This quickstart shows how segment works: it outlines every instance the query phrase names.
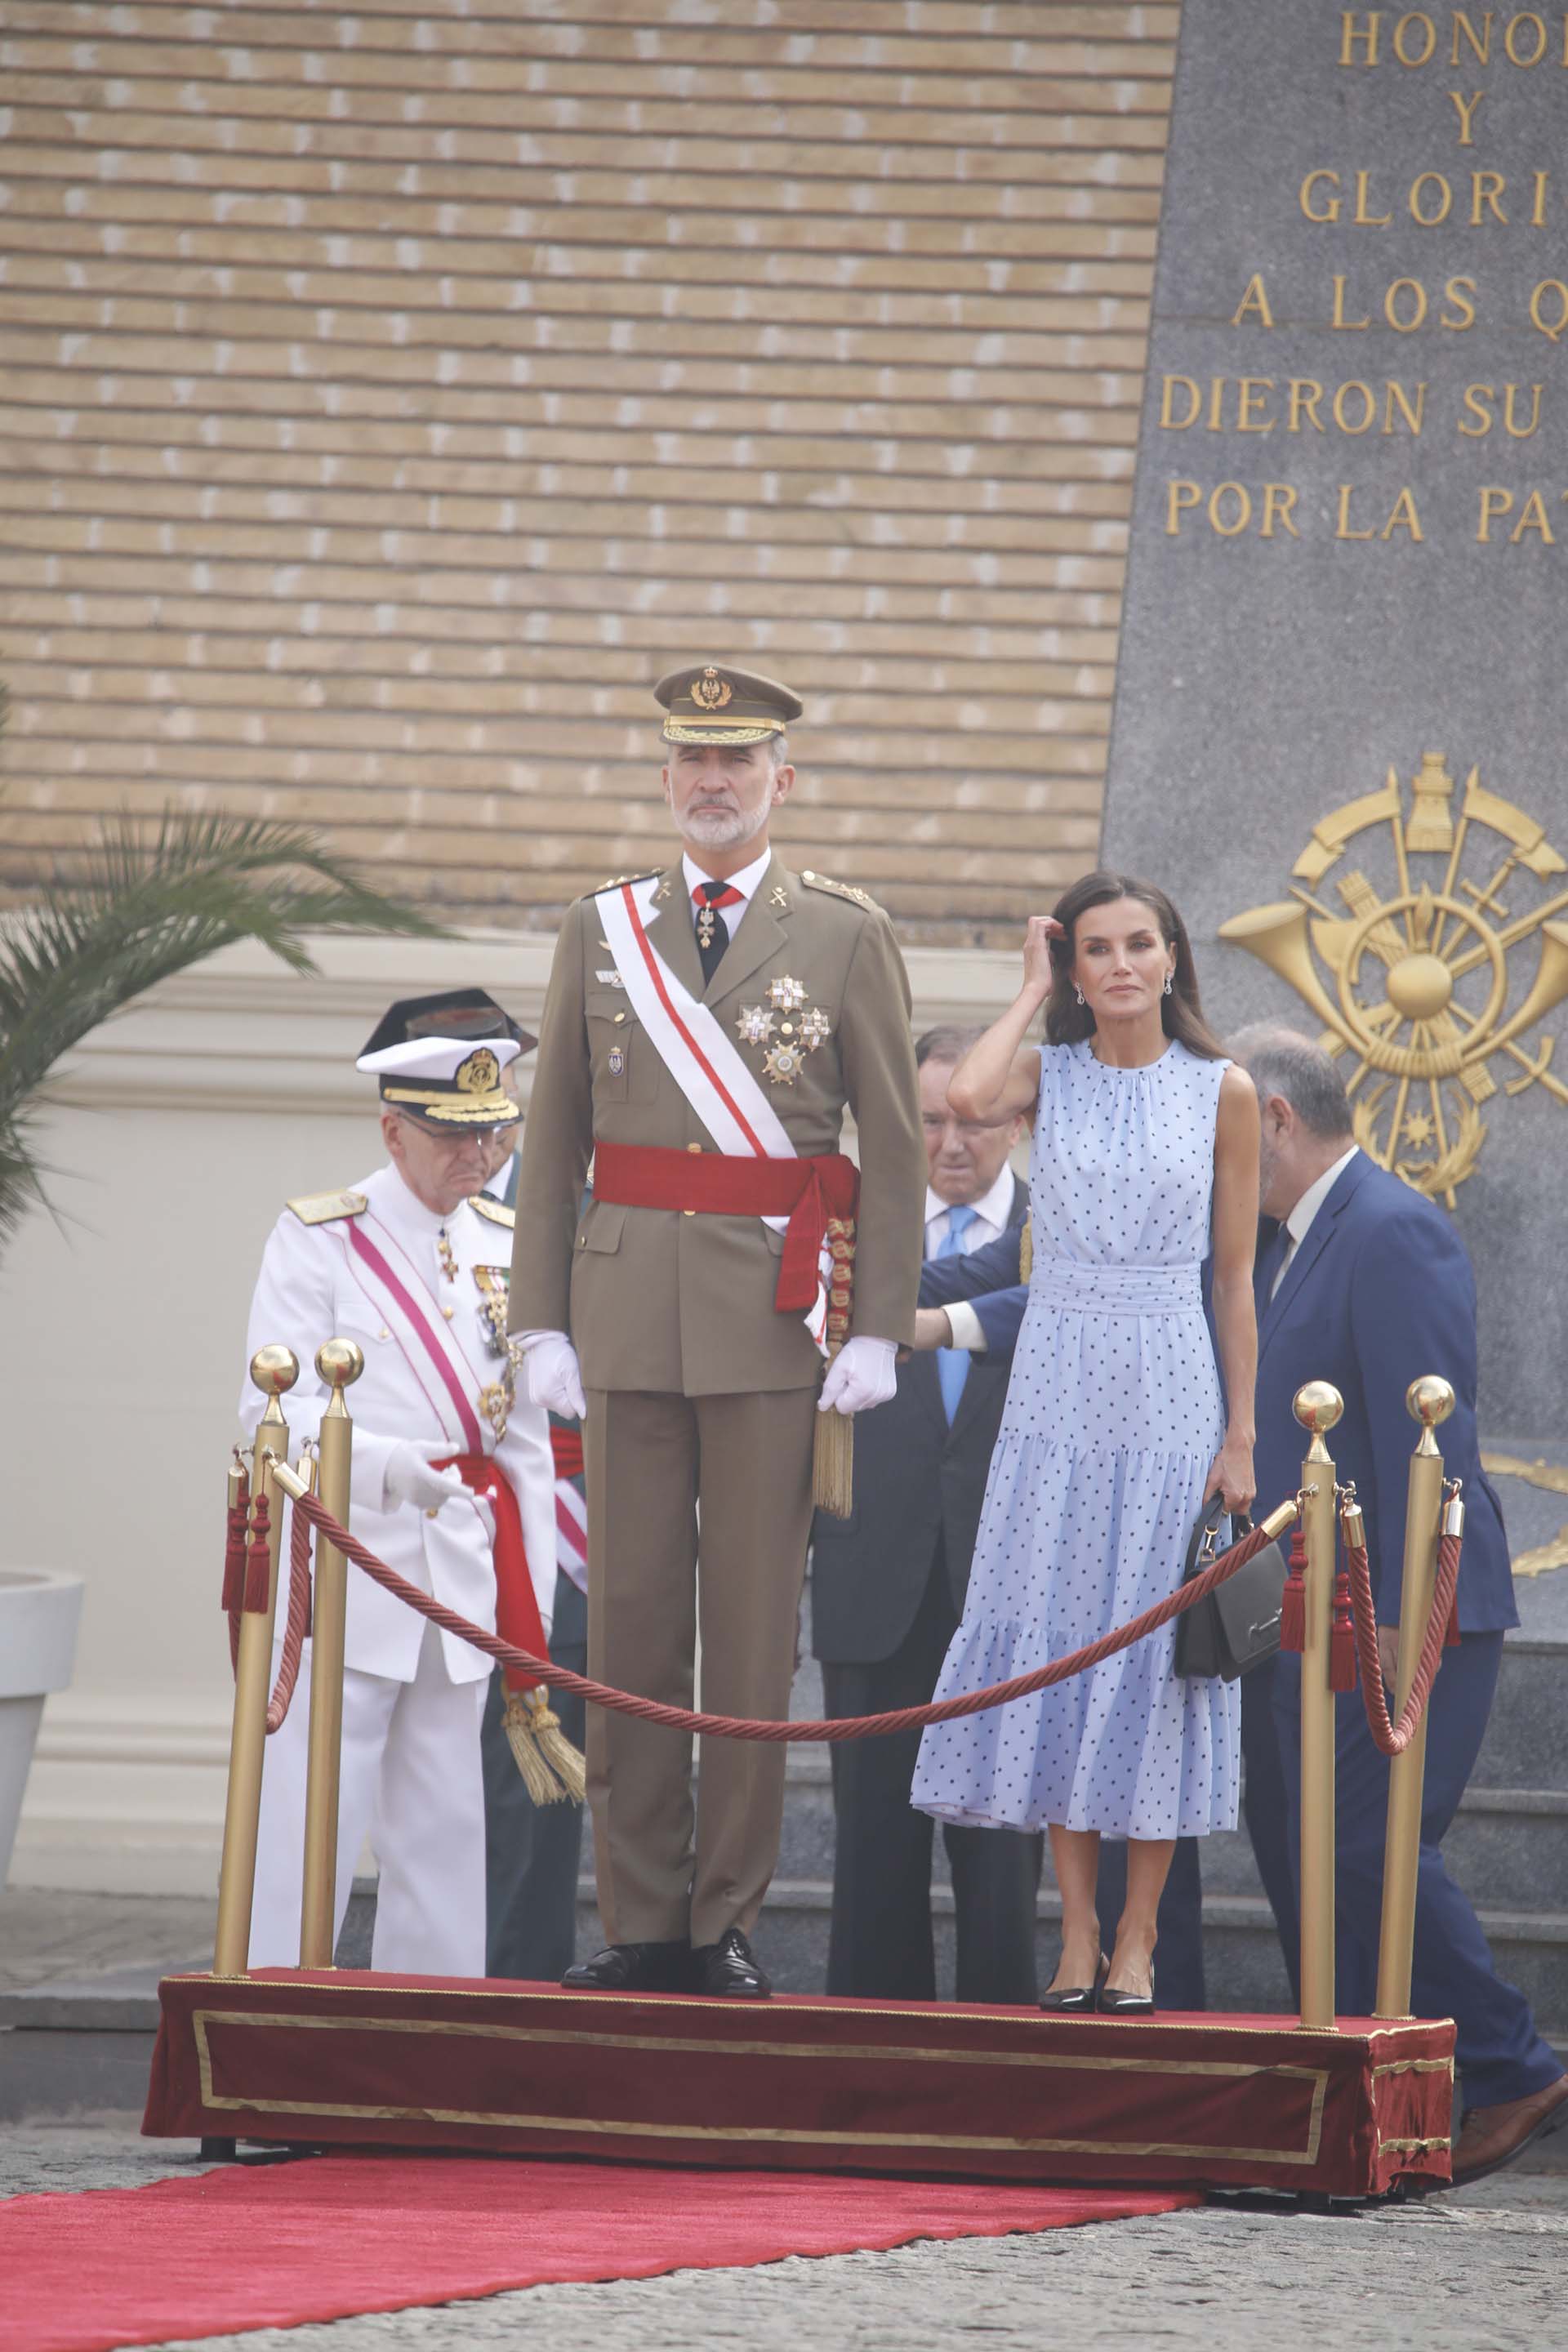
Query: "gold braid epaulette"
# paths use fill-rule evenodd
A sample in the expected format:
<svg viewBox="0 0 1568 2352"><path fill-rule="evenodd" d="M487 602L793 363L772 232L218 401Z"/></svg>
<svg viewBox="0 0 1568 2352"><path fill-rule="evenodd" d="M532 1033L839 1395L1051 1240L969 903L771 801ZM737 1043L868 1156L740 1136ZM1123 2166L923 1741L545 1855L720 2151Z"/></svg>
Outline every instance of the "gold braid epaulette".
<svg viewBox="0 0 1568 2352"><path fill-rule="evenodd" d="M868 893L858 887L837 881L811 870L802 871L800 879L806 887L850 900L868 911L881 911Z"/></svg>

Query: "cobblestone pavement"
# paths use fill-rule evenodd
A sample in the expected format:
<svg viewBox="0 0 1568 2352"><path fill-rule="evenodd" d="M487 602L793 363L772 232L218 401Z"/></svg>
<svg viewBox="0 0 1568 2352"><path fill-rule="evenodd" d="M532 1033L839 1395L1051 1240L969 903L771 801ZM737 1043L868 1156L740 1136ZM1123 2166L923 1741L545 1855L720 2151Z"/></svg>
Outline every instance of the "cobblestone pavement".
<svg viewBox="0 0 1568 2352"><path fill-rule="evenodd" d="M500 2346L590 2346L605 2352L900 2352L944 2341L1038 2352L1039 2346L1202 2347L1204 2352L1299 2352L1303 2339L1394 2352L1541 2352L1562 2338L1562 2282L1568 2259L1568 2177L1512 2172L1470 2190L1411 2205L1329 2216L1226 2206L1011 2239L920 2244L896 2251L609 2284L547 2287L463 2304L205 2340L205 2352L498 2352ZM0 2196L33 2189L129 2185L195 2168L172 2148L142 2142L126 2121L98 2127L27 2126L0 2134Z"/></svg>

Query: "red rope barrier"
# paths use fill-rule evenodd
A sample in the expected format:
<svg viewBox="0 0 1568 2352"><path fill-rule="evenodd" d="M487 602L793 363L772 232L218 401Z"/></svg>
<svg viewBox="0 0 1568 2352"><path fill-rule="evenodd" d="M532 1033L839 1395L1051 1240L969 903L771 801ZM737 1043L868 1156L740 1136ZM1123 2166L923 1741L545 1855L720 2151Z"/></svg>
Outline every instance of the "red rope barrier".
<svg viewBox="0 0 1568 2352"><path fill-rule="evenodd" d="M592 1704L687 1733L768 1743L832 1743L889 1734L976 1714L1066 1681L1152 1633L1203 1600L1275 1538L1265 1526L1256 1528L1204 1571L1122 1627L1043 1667L975 1693L877 1715L822 1720L763 1721L692 1711L623 1692L521 1651L437 1601L390 1569L334 1519L315 1496L297 1496L294 1510L381 1586L437 1627L466 1641L500 1663L526 1670L531 1681L576 1694Z"/></svg>
<svg viewBox="0 0 1568 2352"><path fill-rule="evenodd" d="M286 1718L295 1692L303 1641L310 1633L310 1521L296 1509L291 1521L289 1601L279 1669L267 1711L266 1730L268 1736L278 1731Z"/></svg>
<svg viewBox="0 0 1568 2352"><path fill-rule="evenodd" d="M1346 1543L1346 1549L1365 1712L1373 1739L1384 1755L1393 1758L1405 1752L1423 1717L1441 1659L1456 1593L1462 1539L1458 1534L1445 1534L1439 1540L1436 1584L1417 1668L1397 1726L1389 1718L1378 1646L1378 1632L1366 1546Z"/></svg>

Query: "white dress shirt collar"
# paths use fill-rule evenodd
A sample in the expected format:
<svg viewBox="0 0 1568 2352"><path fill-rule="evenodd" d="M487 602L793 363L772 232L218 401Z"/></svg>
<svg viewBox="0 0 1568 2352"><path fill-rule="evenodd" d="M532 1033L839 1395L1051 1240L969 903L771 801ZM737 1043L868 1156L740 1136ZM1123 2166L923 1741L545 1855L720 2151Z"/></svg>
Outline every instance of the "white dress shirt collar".
<svg viewBox="0 0 1568 2352"><path fill-rule="evenodd" d="M1299 1199L1284 1222L1290 1237L1289 1255L1293 1255L1304 1240L1317 1214L1343 1171L1357 1155L1360 1147L1353 1145L1316 1180Z"/></svg>
<svg viewBox="0 0 1568 2352"><path fill-rule="evenodd" d="M728 887L739 892L748 907L769 867L773 854L770 847L750 864L727 878ZM683 852L681 862L689 905L698 884L717 878L707 875L688 852ZM731 939L743 913L736 915L732 908L724 912Z"/></svg>
<svg viewBox="0 0 1568 2352"><path fill-rule="evenodd" d="M410 1188L395 1163L387 1163L360 1187L367 1193L377 1214L406 1239L432 1240L450 1219L443 1219L423 1203Z"/></svg>

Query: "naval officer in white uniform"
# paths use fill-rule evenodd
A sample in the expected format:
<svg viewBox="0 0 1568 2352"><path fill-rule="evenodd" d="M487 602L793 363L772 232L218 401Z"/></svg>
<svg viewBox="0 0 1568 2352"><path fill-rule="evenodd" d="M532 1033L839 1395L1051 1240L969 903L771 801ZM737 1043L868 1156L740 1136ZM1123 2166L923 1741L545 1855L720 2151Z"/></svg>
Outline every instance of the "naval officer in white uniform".
<svg viewBox="0 0 1568 2352"><path fill-rule="evenodd" d="M300 1359L300 1381L284 1401L291 1458L316 1432L331 1394L313 1369L316 1349L331 1336L356 1341L365 1370L345 1396L353 1422L351 1524L392 1569L488 1631L497 1626L496 1509L449 1463L461 1459L472 1477L500 1472L517 1499L530 1584L548 1638L556 1580L554 1472L546 1412L511 1391L505 1341L505 1278L510 1257L512 1213L482 1192L495 1128L516 1118L500 1072L531 1044L482 991L466 990L394 1004L356 1064L380 1079L385 1163L347 1191L289 1203L267 1243L250 1315L246 1353L279 1341ZM381 1873L372 1962L378 1971L482 1977L486 1937L485 1814L479 1734L490 1659L428 1624L350 1565L334 1938L346 1907L355 1863L367 1833ZM298 1965L310 1648L308 1643L289 1717L267 1744L250 1948L251 1967ZM240 1408L248 1438L264 1401L247 1382ZM287 1614L280 1578L279 1638Z"/></svg>

